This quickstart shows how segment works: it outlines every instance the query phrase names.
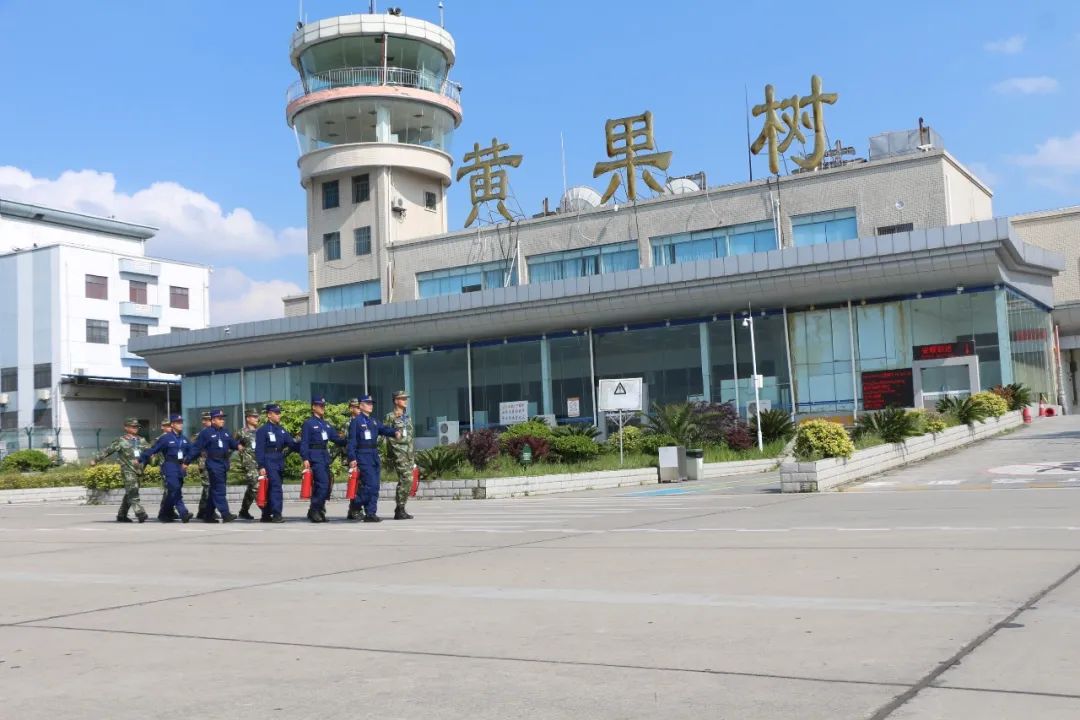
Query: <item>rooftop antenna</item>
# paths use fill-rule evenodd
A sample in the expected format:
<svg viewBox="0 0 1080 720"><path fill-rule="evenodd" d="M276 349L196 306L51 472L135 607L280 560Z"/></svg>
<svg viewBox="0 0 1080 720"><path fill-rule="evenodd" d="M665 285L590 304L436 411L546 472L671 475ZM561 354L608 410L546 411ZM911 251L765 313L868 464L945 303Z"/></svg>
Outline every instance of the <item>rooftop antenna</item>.
<svg viewBox="0 0 1080 720"><path fill-rule="evenodd" d="M376 12L376 0L370 0L369 5L369 13L371 14L375 14Z"/></svg>
<svg viewBox="0 0 1080 720"><path fill-rule="evenodd" d="M441 0L438 3L439 14L440 20L440 27L445 28L444 4Z"/></svg>

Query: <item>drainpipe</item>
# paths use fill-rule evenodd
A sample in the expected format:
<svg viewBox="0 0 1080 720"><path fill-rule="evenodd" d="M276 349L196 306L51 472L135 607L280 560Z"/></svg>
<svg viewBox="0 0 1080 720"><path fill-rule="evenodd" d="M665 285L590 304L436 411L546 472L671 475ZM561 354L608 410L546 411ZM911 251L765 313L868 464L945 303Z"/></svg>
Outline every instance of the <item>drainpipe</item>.
<svg viewBox="0 0 1080 720"><path fill-rule="evenodd" d="M796 414L793 375L793 366L790 341L787 311L785 306L783 309L783 320L789 384L789 396L791 404L791 410L790 415L793 421Z"/></svg>

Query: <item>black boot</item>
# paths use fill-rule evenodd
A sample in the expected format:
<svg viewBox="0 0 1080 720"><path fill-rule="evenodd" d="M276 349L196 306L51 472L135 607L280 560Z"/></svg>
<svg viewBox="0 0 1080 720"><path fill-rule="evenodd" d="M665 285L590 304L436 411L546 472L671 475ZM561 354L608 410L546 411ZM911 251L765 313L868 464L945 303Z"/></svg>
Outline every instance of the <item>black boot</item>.
<svg viewBox="0 0 1080 720"><path fill-rule="evenodd" d="M188 511L181 515L179 518L181 522L186 524L192 519L193 515Z"/></svg>
<svg viewBox="0 0 1080 720"><path fill-rule="evenodd" d="M285 522L284 518L280 515L275 514L271 516L271 523L279 524Z"/></svg>
<svg viewBox="0 0 1080 720"><path fill-rule="evenodd" d="M229 513L225 513L227 514L222 515L221 519L222 523L229 523L237 519L236 515Z"/></svg>
<svg viewBox="0 0 1080 720"><path fill-rule="evenodd" d="M144 512L139 512L136 516L138 523L144 523L148 519L148 515Z"/></svg>
<svg viewBox="0 0 1080 720"><path fill-rule="evenodd" d="M328 521L325 509L323 509L318 511L318 514L320 518L320 522L326 523Z"/></svg>
<svg viewBox="0 0 1080 720"><path fill-rule="evenodd" d="M404 520L413 519L413 516L407 512L404 505L397 505L395 510L394 519L397 520Z"/></svg>
<svg viewBox="0 0 1080 720"><path fill-rule="evenodd" d="M350 508L347 514L346 519L350 521L359 521L363 519L363 513L362 509L358 508Z"/></svg>
<svg viewBox="0 0 1080 720"><path fill-rule="evenodd" d="M269 523L273 521L271 515L264 515L260 518L259 522L264 523Z"/></svg>
<svg viewBox="0 0 1080 720"><path fill-rule="evenodd" d="M322 518L317 511L313 510L309 510L307 514L307 518L310 522L315 523L319 523L323 522Z"/></svg>
<svg viewBox="0 0 1080 720"><path fill-rule="evenodd" d="M366 522L371 522L375 523L383 521L381 518L374 514L368 514L363 517L363 522L368 523Z"/></svg>
<svg viewBox="0 0 1080 720"><path fill-rule="evenodd" d="M130 518L125 515L121 516L119 514L116 518L116 522L125 523L131 523L133 522Z"/></svg>
<svg viewBox="0 0 1080 720"><path fill-rule="evenodd" d="M237 517L241 519L248 520L255 520L254 516L252 516L247 507L243 507L240 511Z"/></svg>
<svg viewBox="0 0 1080 720"><path fill-rule="evenodd" d="M199 517L204 523L208 523L217 524L217 519L216 514L207 514Z"/></svg>

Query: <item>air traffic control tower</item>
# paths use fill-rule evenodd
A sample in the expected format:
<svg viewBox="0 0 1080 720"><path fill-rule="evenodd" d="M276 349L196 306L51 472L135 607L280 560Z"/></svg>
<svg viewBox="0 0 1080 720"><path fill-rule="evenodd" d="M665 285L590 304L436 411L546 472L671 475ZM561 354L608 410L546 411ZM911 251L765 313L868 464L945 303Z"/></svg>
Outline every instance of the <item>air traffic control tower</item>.
<svg viewBox="0 0 1080 720"><path fill-rule="evenodd" d="M388 302L393 298L393 249L395 244L448 231L445 197L451 178L450 140L461 121L460 87L448 78L456 57L453 37L437 24L403 16L397 8L386 14L357 14L330 18L298 26L292 37L290 58L301 78L288 89L286 116L298 143L300 179L307 198L309 295L285 299L287 304L306 302L308 313Z"/></svg>

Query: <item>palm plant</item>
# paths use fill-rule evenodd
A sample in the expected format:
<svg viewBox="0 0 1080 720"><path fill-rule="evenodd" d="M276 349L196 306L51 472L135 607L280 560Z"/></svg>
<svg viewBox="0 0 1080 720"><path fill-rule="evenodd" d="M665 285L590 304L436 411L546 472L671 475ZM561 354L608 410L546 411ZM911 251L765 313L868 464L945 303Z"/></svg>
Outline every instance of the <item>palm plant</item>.
<svg viewBox="0 0 1080 720"><path fill-rule="evenodd" d="M693 447L701 437L701 429L696 420L694 406L690 403L659 405L654 403L651 412L648 416L652 433L670 436L680 446Z"/></svg>
<svg viewBox="0 0 1080 720"><path fill-rule="evenodd" d="M572 423L574 424L560 425L553 430L553 435L557 437L574 436L579 436L591 439L596 438L600 433L599 429L594 425L586 423Z"/></svg>
<svg viewBox="0 0 1080 720"><path fill-rule="evenodd" d="M979 404L973 401L971 397L958 397L946 396L937 401L936 409L939 413L952 415L958 422L971 426L976 422L983 422L986 418L985 412Z"/></svg>
<svg viewBox="0 0 1080 720"><path fill-rule="evenodd" d="M795 435L797 429L789 414L781 409L770 409L751 416L750 427L752 431L756 436L757 424L760 417L760 422L763 441L767 443L780 439L787 441Z"/></svg>
<svg viewBox="0 0 1080 720"><path fill-rule="evenodd" d="M427 450L421 451L416 454L416 462L419 469L421 478L428 480L432 480L444 477L451 474L459 468L466 458L460 448L455 445L434 446Z"/></svg>
<svg viewBox="0 0 1080 720"><path fill-rule="evenodd" d="M900 408L886 408L888 409L861 415L857 420L853 434L857 439L868 434L875 434L887 443L898 443L909 437L920 435L920 420L918 416Z"/></svg>

